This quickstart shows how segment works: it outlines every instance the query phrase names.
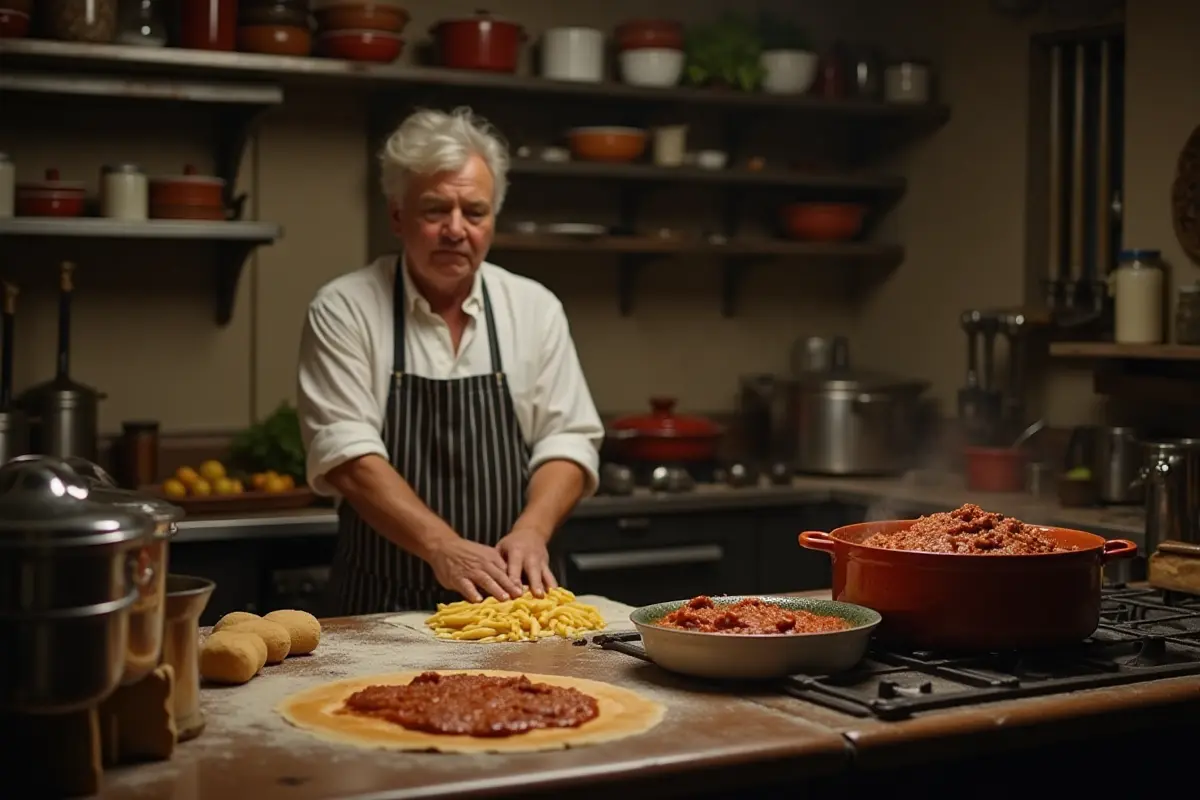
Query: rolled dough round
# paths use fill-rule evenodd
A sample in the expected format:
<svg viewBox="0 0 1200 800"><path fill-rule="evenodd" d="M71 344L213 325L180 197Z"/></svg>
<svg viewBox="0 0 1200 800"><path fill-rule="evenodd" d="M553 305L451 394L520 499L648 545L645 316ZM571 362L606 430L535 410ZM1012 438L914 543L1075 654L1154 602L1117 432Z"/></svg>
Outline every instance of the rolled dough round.
<svg viewBox="0 0 1200 800"><path fill-rule="evenodd" d="M266 664L276 664L282 662L290 652L291 639L288 630L281 624L260 618L241 622L231 625L224 629L230 632L251 633L260 637L266 645L267 653Z"/></svg>
<svg viewBox="0 0 1200 800"><path fill-rule="evenodd" d="M247 621L261 619L259 615L249 612L239 611L235 611L227 614L219 619L212 629L213 633L218 632L228 627Z"/></svg>
<svg viewBox="0 0 1200 800"><path fill-rule="evenodd" d="M265 654L265 645L258 635L227 630L211 634L202 646L199 658L199 666L201 677L208 681L229 684L244 684L256 675L261 668Z"/></svg>
<svg viewBox="0 0 1200 800"><path fill-rule="evenodd" d="M290 636L291 644L289 655L302 655L312 653L319 644L321 633L321 626L316 617L307 612L299 610L277 610L267 614L264 619L277 623L286 628Z"/></svg>
<svg viewBox="0 0 1200 800"><path fill-rule="evenodd" d="M495 670L436 670L442 674L473 674L502 677L527 676L532 682L574 688L595 698L599 705L599 716L576 728L539 729L506 737L490 738L426 733L367 716L339 712L348 696L370 685L406 684L422 672L417 671L360 677L319 685L287 697L277 707L277 711L290 723L328 741L367 748L454 753L509 753L554 750L618 740L644 733L657 725L663 718L665 707L630 690L602 682L579 678Z"/></svg>

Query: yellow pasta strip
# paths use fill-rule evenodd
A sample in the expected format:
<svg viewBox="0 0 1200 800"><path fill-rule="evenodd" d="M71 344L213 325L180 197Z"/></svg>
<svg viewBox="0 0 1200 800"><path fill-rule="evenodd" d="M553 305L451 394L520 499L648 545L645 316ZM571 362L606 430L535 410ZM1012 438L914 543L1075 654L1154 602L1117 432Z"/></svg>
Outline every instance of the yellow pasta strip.
<svg viewBox="0 0 1200 800"><path fill-rule="evenodd" d="M490 596L479 603L460 601L438 605L436 612L424 621L439 639L488 643L510 641L516 642L531 641L552 637L577 638L587 632L603 630L607 622L594 606L578 603L573 593L560 587L546 593L545 598L535 598L528 591L520 597L501 602Z"/></svg>

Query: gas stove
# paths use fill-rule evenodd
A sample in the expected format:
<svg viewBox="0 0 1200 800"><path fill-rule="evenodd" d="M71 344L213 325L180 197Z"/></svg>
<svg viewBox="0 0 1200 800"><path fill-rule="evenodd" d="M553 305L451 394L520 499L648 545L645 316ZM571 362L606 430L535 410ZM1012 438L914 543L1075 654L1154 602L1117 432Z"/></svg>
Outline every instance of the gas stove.
<svg viewBox="0 0 1200 800"><path fill-rule="evenodd" d="M1075 646L1051 650L1004 652L958 656L919 651L907 652L873 646L862 663L851 672L824 676L793 675L777 682L781 693L856 717L895 721L928 711L1188 676L1200 676L1200 597L1117 585L1104 588L1100 624L1093 636ZM600 635L591 640L601 647L648 660L637 633Z"/></svg>

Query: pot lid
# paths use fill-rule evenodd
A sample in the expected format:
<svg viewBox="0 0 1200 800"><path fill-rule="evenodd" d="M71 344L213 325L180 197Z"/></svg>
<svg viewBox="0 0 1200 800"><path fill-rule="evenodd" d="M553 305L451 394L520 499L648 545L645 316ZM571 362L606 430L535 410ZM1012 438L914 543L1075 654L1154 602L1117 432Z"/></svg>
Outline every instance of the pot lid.
<svg viewBox="0 0 1200 800"><path fill-rule="evenodd" d="M149 515L135 510L116 507L94 500L89 482L61 460L47 456L27 456L14 459L0 468L0 546L41 546L70 547L120 544L147 538L153 533L154 521Z"/></svg>
<svg viewBox="0 0 1200 800"><path fill-rule="evenodd" d="M802 372L796 379L797 385L804 389L844 390L865 392L882 391L924 391L929 385L927 381L901 377L870 371L848 369L824 372Z"/></svg>
<svg viewBox="0 0 1200 800"><path fill-rule="evenodd" d="M502 16L496 15L485 9L477 9L472 16L451 18L441 20L436 23L435 27L448 24L490 22L502 24L520 25Z"/></svg>
<svg viewBox="0 0 1200 800"><path fill-rule="evenodd" d="M651 412L647 414L625 416L614 421L612 427L616 430L654 436L687 437L711 437L720 435L721 429L712 421L700 416L678 415L674 411L678 399L667 397L655 397L650 399Z"/></svg>
<svg viewBox="0 0 1200 800"><path fill-rule="evenodd" d="M19 184L18 188L24 191L55 190L59 191L84 192L84 183L80 181L69 181L61 180L59 170L55 168L45 169L43 180L23 182Z"/></svg>
<svg viewBox="0 0 1200 800"><path fill-rule="evenodd" d="M195 166L189 164L185 166L182 174L176 175L163 175L151 177L149 182L158 183L182 183L224 186L226 182L223 178L200 174Z"/></svg>
<svg viewBox="0 0 1200 800"><path fill-rule="evenodd" d="M177 522L185 516L184 510L180 507L153 495L121 488L108 472L98 465L84 458L72 456L63 461L78 474L91 488L91 498L97 502L110 504L119 508L128 509L149 515L158 525ZM156 535L162 535L164 539L173 536L177 531L174 525L169 525L166 531L156 531Z"/></svg>

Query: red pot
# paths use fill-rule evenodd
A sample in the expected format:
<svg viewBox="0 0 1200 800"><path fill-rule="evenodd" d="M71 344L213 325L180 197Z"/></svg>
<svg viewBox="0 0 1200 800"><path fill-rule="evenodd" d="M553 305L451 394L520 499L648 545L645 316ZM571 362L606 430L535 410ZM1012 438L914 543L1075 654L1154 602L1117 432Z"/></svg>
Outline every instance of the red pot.
<svg viewBox="0 0 1200 800"><path fill-rule="evenodd" d="M225 221L227 217L224 201L225 180L218 177L199 174L194 166L187 165L181 175L158 176L149 178L149 209L151 219L161 219Z"/></svg>
<svg viewBox="0 0 1200 800"><path fill-rule="evenodd" d="M676 21L656 19L633 19L618 25L613 34L619 50L648 49L667 49L682 50L684 45L684 32L682 24Z"/></svg>
<svg viewBox="0 0 1200 800"><path fill-rule="evenodd" d="M891 532L913 525L913 519L848 525L829 532L804 532L799 535L800 546L829 553L833 563L833 599L869 607L884 615L876 634L880 639L916 648L949 651L983 651L1068 645L1084 640L1096 630L1100 617L1102 570L1107 562L1137 555L1137 544L1123 539L1106 540L1094 534L1062 528L1040 528L1043 534L1061 543L1079 547L1076 551L1031 555L980 555L902 551L862 545L862 541L877 532Z"/></svg>
<svg viewBox="0 0 1200 800"><path fill-rule="evenodd" d="M964 449L967 488L973 491L998 492L1019 492L1025 489L1025 469L1027 456L1024 450L1010 447L983 447L969 446Z"/></svg>
<svg viewBox="0 0 1200 800"><path fill-rule="evenodd" d="M437 42L442 65L450 68L514 73L517 69L520 47L527 35L519 24L492 17L487 11L477 11L473 18L440 21L429 31Z"/></svg>
<svg viewBox="0 0 1200 800"><path fill-rule="evenodd" d="M77 217L83 215L85 208L85 188L82 182L61 180L58 169L51 168L45 171L45 177L43 181L18 184L15 188L15 203L17 216L56 217Z"/></svg>
<svg viewBox="0 0 1200 800"><path fill-rule="evenodd" d="M806 241L835 242L851 240L858 235L862 228L867 209L865 205L854 203L820 202L801 202L789 204L782 209L783 225L788 235L795 239Z"/></svg>
<svg viewBox="0 0 1200 800"><path fill-rule="evenodd" d="M317 40L317 53L322 56L360 62L391 63L401 55L405 42L399 35L388 32L365 30L337 30L321 33Z"/></svg>
<svg viewBox="0 0 1200 800"><path fill-rule="evenodd" d="M677 402L674 398L656 397L650 399L651 413L644 415L631 415L614 421L609 438L619 459L634 463L657 464L709 462L716 459L717 444L723 432L720 426L703 417L674 414L674 408Z"/></svg>

